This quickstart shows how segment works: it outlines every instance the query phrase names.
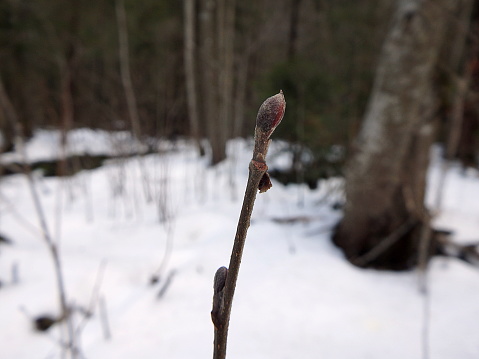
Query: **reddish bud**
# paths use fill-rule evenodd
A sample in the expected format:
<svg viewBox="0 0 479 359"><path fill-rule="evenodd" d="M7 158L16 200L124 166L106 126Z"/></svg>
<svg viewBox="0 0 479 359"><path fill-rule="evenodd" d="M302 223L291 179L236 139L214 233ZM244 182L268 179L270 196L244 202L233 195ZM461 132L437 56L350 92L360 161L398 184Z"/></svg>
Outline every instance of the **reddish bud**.
<svg viewBox="0 0 479 359"><path fill-rule="evenodd" d="M270 97L264 101L259 110L257 116L256 123L256 127L265 133L269 137L281 121L283 117L285 112L286 102L282 91L279 93Z"/></svg>

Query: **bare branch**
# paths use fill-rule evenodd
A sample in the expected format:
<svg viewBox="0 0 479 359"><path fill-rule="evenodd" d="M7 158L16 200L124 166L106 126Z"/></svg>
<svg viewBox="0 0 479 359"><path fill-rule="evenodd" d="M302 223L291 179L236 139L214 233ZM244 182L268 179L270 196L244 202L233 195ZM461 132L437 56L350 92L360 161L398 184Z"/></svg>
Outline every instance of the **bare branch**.
<svg viewBox="0 0 479 359"><path fill-rule="evenodd" d="M262 193L268 190L271 186L267 172L268 168L265 161L268 149L271 134L281 121L284 115L286 104L282 91L280 93L265 100L258 112L255 133L255 145L252 159L249 166L249 175L242 208L240 215L230 261L229 268L222 267L215 273L212 318L214 325L214 359L224 359L226 355L227 338L231 308L243 252L244 246L254 204L258 190Z"/></svg>

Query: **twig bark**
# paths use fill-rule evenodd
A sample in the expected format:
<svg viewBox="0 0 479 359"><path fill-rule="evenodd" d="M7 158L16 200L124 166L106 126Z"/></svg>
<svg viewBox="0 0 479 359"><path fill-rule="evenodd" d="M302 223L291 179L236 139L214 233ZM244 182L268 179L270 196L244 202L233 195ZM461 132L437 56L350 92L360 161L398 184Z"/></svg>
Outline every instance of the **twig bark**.
<svg viewBox="0 0 479 359"><path fill-rule="evenodd" d="M249 165L249 175L232 251L229 268L222 267L217 270L214 281L214 289L213 308L211 314L214 325L214 359L224 359L226 355L227 336L233 299L247 233L249 226L257 191L264 192L271 188L271 183L269 177L265 160L270 140L270 136L282 119L285 111L286 103L282 91L280 93L267 99L261 106L256 119L255 142L253 157Z"/></svg>

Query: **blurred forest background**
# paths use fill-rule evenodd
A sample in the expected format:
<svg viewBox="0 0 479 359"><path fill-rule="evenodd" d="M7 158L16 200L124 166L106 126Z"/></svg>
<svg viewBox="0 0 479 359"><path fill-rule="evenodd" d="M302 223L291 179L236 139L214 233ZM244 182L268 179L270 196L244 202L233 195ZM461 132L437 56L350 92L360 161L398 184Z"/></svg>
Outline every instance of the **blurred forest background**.
<svg viewBox="0 0 479 359"><path fill-rule="evenodd" d="M252 135L255 113L262 99L283 89L288 101L288 117L276 135L308 147L320 162L333 143L347 147L357 130L367 101L382 40L390 21L394 0L382 0L365 2L296 0L280 2L269 0L235 2L230 0L217 1L216 7L212 1L100 1L88 4L83 2L5 0L0 3L0 74L3 85L27 136L37 127L57 127L67 130L74 127L132 130L136 136L173 137L182 135L209 139L214 151L214 164L224 159L224 143L228 138ZM4 139L4 149L11 149L12 129L5 117L5 111L0 111L0 124Z"/></svg>
<svg viewBox="0 0 479 359"><path fill-rule="evenodd" d="M396 2L392 0L355 1L301 0L278 1L266 0L237 2L232 0L136 1L127 0L83 2L3 0L0 4L0 76L2 86L27 137L38 127L55 127L67 130L76 127L131 130L136 137L163 137L190 136L196 139L207 138L211 146L213 165L225 158L224 146L228 138L252 135L256 108L264 98L283 89L288 102L287 118L275 135L289 141L298 161L304 151L314 158L305 176L315 178L338 172L341 167L329 162L331 146L340 145L341 151L335 160L342 161L358 130L366 107L382 43L389 27ZM446 123L452 107L457 77L463 77L465 57L464 45L472 47L478 31L469 27L472 2L463 0L451 14L437 75L437 85L441 87L442 118ZM467 105L466 141L462 141L461 156L470 163L477 162L477 108L471 100ZM0 119L4 150L10 149L13 130L3 103ZM478 86L477 76L467 83L471 91ZM466 60L477 61L477 51Z"/></svg>

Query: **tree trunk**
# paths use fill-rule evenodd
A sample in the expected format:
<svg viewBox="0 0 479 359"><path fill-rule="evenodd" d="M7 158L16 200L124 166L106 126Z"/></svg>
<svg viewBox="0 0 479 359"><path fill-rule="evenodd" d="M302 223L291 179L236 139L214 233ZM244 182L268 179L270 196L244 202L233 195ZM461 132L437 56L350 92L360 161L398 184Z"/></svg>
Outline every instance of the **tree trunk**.
<svg viewBox="0 0 479 359"><path fill-rule="evenodd" d="M466 48L462 73L454 80L457 88L455 96L453 100L451 120L448 140L447 145L447 159L451 160L455 157L459 159L464 166L470 166L477 167L479 158L479 108L478 104L479 82L479 16L476 11L474 21L470 29L471 33Z"/></svg>
<svg viewBox="0 0 479 359"><path fill-rule="evenodd" d="M399 1L394 20L383 47L369 104L357 143L357 150L351 159L346 170L346 204L343 218L336 230L333 240L344 252L349 261L359 266L401 270L410 268L417 264L419 239L422 226L429 226L427 211L424 206L425 181L428 162L428 154L434 131L435 99L432 83L433 75L450 9L454 4L448 0L411 0Z"/></svg>
<svg viewBox="0 0 479 359"><path fill-rule="evenodd" d="M124 3L124 0L116 0L116 12L118 28L119 44L119 56L121 79L125 94L131 127L134 137L139 140L141 139L141 128L136 98L130 71L129 48L128 34L127 21Z"/></svg>
<svg viewBox="0 0 479 359"><path fill-rule="evenodd" d="M14 142L15 126L20 126L17 115L4 86L2 78L0 76L0 131L3 138L3 142L0 148L1 152L13 150L14 148Z"/></svg>
<svg viewBox="0 0 479 359"><path fill-rule="evenodd" d="M198 98L197 82L196 75L196 57L195 34L196 21L195 4L195 0L184 0L184 63L185 67L186 89L187 95L188 113L190 129L190 134L196 143L201 154L199 125Z"/></svg>
<svg viewBox="0 0 479 359"><path fill-rule="evenodd" d="M217 164L226 158L226 143L231 134L233 110L233 71L235 4L233 0L201 0L200 5L200 38L199 43L201 91L202 115L206 123L207 135L212 151L212 165Z"/></svg>
<svg viewBox="0 0 479 359"><path fill-rule="evenodd" d="M67 157L68 134L73 127L75 111L74 110L73 83L73 75L76 59L76 51L75 46L72 42L69 43L65 54L65 58L60 61L60 79L61 77L60 86L60 114L61 122L60 126L61 130L60 145L61 154L58 162L57 173L60 176L65 176L68 174Z"/></svg>
<svg viewBox="0 0 479 359"><path fill-rule="evenodd" d="M218 71L219 77L219 129L220 142L224 147L228 139L232 136L233 113L233 102L234 56L234 46L235 0L218 0L218 13L217 31L218 37L218 51L219 67Z"/></svg>
<svg viewBox="0 0 479 359"><path fill-rule="evenodd" d="M209 0L200 0L200 12L199 17L200 23L199 30L200 28L199 50L200 60L199 73L201 77L201 99L203 123L205 123L207 137L210 143L212 154L212 163L214 164L219 162L225 158L225 154L217 144L216 131L218 113L217 98L218 83L217 76L216 41L215 34L215 1Z"/></svg>
<svg viewBox="0 0 479 359"><path fill-rule="evenodd" d="M448 31L447 46L443 46L443 52L441 57L448 67L450 76L451 85L454 91L451 97L450 119L448 124L445 153L446 159L450 161L457 157L464 162L466 157L461 156L461 148L468 147L473 149L473 154L476 149L473 142L466 140L468 136L471 140L475 133L474 128L466 128L469 126L464 126L471 118L468 103L468 95L473 79L477 77L477 69L476 63L479 55L477 33L477 25L471 25L471 15L475 0L457 0L457 9L452 15L456 20L450 24ZM476 68L476 73L473 74L475 66ZM472 21L477 23L477 18Z"/></svg>
<svg viewBox="0 0 479 359"><path fill-rule="evenodd" d="M236 84L234 92L235 93L233 105L233 129L232 136L237 137L242 136L243 132L243 128L245 115L245 108L247 89L247 85L249 66L251 54L244 50L244 53L238 56L236 74Z"/></svg>
<svg viewBox="0 0 479 359"><path fill-rule="evenodd" d="M298 37L299 17L300 8L301 4L301 0L292 0L291 6L290 19L289 33L288 38L288 49L287 56L288 62L293 62L296 57Z"/></svg>
<svg viewBox="0 0 479 359"><path fill-rule="evenodd" d="M13 140L15 136L16 132L21 133L22 129L15 109L12 103L3 83L3 80L0 76L0 119L5 122L5 126L8 125L11 130L11 136L12 136L11 140Z"/></svg>

